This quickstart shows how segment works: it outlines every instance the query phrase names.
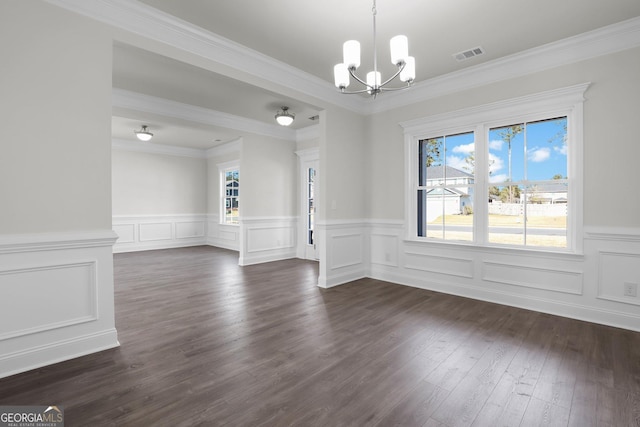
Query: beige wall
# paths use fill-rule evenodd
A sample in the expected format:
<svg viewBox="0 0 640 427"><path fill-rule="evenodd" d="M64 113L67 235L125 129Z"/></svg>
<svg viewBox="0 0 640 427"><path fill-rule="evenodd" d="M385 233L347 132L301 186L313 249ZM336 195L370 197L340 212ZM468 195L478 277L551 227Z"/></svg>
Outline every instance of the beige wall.
<svg viewBox="0 0 640 427"><path fill-rule="evenodd" d="M101 24L42 2L4 1L0 3L0 55L2 59L0 85L0 118L0 142L2 149L0 160L0 234L54 232L111 228L111 63L112 42L110 35Z"/></svg>
<svg viewBox="0 0 640 427"><path fill-rule="evenodd" d="M207 161L203 158L195 158L157 154L113 150L112 156L113 170L113 215L160 215L183 214L206 214L207 184Z"/></svg>
<svg viewBox="0 0 640 427"><path fill-rule="evenodd" d="M295 142L275 139L263 136L248 135L243 137L240 168L241 180L241 217L262 217L293 216L297 214L297 158L295 154Z"/></svg>
<svg viewBox="0 0 640 427"><path fill-rule="evenodd" d="M319 143L320 153L320 189L322 196L322 203L318 211L320 220L353 219L362 219L368 217L364 192L366 181L365 175L367 152L370 148L366 137L367 133L366 120L362 115L334 107L321 112L321 135Z"/></svg>
<svg viewBox="0 0 640 427"><path fill-rule="evenodd" d="M587 100L584 105L584 225L635 227L640 225L640 192L635 190L640 178L640 168L636 167L640 155L640 142L634 124L640 116L638 73L640 69L640 49L634 49L490 85L378 114L369 119L370 136L369 172L366 193L371 205L368 212L371 219L404 219L404 191L403 134L400 122L436 114L586 82L592 83L585 95ZM607 200L616 200L615 210Z"/></svg>

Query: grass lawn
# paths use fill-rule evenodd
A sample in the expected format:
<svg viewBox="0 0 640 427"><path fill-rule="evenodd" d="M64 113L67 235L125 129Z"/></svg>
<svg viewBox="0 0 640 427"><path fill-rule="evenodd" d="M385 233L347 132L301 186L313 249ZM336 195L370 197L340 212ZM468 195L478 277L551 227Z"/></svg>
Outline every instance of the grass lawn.
<svg viewBox="0 0 640 427"><path fill-rule="evenodd" d="M527 246L552 247L565 248L567 245L566 235L557 236L547 235L535 235L527 234ZM551 228L566 229L566 217L549 217L531 216L527 218L527 228ZM494 227L522 227L523 220L523 216L489 215L489 226ZM494 243L512 245L524 245L524 236L521 234L489 233L489 242ZM446 225L460 225L473 226L473 215L446 215L444 218ZM471 232L445 230L445 239L449 241L472 241L473 237ZM427 237L442 238L442 231L431 230L427 232ZM442 224L442 215L430 223L431 224Z"/></svg>
<svg viewBox="0 0 640 427"><path fill-rule="evenodd" d="M566 228L566 216L552 217L530 216L527 219L527 227L546 228ZM523 221L523 216L493 215L489 215L489 226L520 226ZM467 225L471 226L473 223L473 215L445 215L445 224L450 225ZM431 224L442 224L442 215L434 220Z"/></svg>

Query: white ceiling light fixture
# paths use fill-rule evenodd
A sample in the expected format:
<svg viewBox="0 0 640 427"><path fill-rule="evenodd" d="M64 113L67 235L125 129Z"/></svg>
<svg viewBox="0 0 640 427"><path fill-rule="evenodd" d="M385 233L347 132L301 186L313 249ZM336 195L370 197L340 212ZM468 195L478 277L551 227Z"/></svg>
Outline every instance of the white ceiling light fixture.
<svg viewBox="0 0 640 427"><path fill-rule="evenodd" d="M288 112L289 108L285 106L283 106L280 111L276 112L275 118L278 123L279 124L283 126L288 126L292 124L295 118L295 114Z"/></svg>
<svg viewBox="0 0 640 427"><path fill-rule="evenodd" d="M415 58L408 55L408 40L406 36L402 35L397 35L390 40L391 62L398 67L397 73L382 83L381 75L377 68L376 23L376 16L377 12L375 0L373 0L373 5L372 9L373 21L374 63L374 70L366 74L366 82L354 74L360 63L360 43L355 40L350 40L344 43L343 48L343 62L334 66L334 73L335 85L342 93L349 94L368 93L375 98L381 91L388 91L403 90L409 88L412 84L415 78ZM350 83L350 76L366 87L366 89L348 92L346 89ZM407 82L406 86L398 87L384 87L389 83L399 76L402 82Z"/></svg>
<svg viewBox="0 0 640 427"><path fill-rule="evenodd" d="M148 141L152 139L153 135L148 129L148 126L144 125L143 124L141 130L135 131L134 132L137 138L142 141Z"/></svg>

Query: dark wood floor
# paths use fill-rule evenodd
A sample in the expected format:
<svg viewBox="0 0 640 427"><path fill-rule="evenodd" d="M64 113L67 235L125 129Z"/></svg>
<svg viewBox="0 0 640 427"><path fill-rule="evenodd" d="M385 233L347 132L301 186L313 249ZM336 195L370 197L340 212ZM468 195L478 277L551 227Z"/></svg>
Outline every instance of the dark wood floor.
<svg viewBox="0 0 640 427"><path fill-rule="evenodd" d="M241 268L237 266L237 253L209 247L201 247L115 255L116 321L121 347L0 380L0 405L58 404L65 407L67 426L172 426L219 425L244 426L272 425L319 426L503 426L640 426L640 333L633 332L371 280L361 280L328 290L316 288L317 266L314 262L291 260Z"/></svg>

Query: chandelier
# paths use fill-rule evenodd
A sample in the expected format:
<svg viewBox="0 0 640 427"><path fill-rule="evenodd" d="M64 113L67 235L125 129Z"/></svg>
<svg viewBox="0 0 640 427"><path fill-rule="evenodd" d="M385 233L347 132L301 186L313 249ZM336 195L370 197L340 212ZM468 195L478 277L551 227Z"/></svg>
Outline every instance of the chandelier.
<svg viewBox="0 0 640 427"><path fill-rule="evenodd" d="M406 89L411 86L415 78L415 58L408 55L408 38L403 35L394 36L390 41L391 61L398 68L397 72L383 83L377 67L376 22L376 1L373 0L372 14L373 18L373 42L374 46L373 71L366 74L366 81L358 77L355 72L360 65L360 42L351 39L343 44L343 62L334 66L334 72L335 86L344 94L355 94L367 92L375 98L380 92ZM345 91L350 83L350 76L367 88L355 91ZM384 87L399 76L402 82L406 82L406 86L398 87Z"/></svg>

